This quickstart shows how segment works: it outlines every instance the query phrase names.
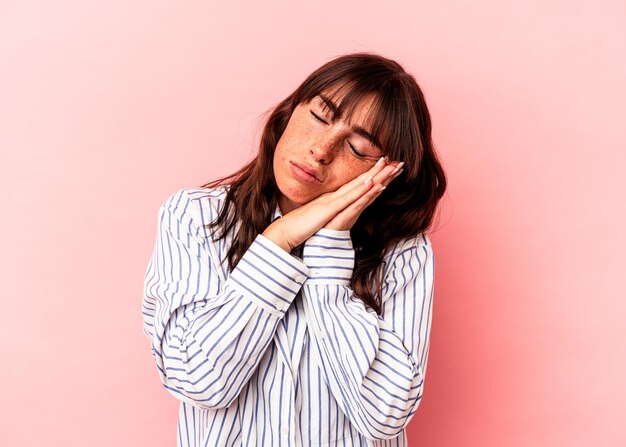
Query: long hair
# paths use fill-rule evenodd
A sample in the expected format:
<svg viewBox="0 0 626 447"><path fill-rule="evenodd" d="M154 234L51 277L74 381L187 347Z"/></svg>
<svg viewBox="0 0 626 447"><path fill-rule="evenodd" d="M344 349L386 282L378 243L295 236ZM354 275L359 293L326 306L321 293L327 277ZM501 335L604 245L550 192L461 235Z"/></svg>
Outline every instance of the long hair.
<svg viewBox="0 0 626 447"><path fill-rule="evenodd" d="M273 173L273 157L276 146L287 125L295 107L301 103L307 103L321 93L331 91L331 98L341 90L344 95L333 117L349 120L356 107L366 96L374 94L374 104L370 110L374 115L372 133L381 144L383 152L392 160L405 161L404 172L390 183L380 196L362 212L350 231L355 251L355 265L350 285L360 299L380 314L383 261L385 252L396 243L422 233L430 227L439 201L446 189L446 177L432 144L430 115L421 90L413 77L394 61L371 53L357 53L341 56L328 62L313 72L297 89L274 108L267 120L262 133L258 155L250 163L229 176L207 183L203 187L228 186L224 203L217 218L210 225L214 237L220 239L236 229L234 240L227 253L229 268L233 269L257 236L269 226L278 202L279 193Z"/></svg>

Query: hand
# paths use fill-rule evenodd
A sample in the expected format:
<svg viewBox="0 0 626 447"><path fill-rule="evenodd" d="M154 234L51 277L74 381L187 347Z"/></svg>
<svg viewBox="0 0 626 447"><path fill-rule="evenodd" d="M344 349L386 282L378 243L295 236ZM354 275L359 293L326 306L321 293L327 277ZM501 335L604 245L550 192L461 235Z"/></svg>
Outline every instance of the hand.
<svg viewBox="0 0 626 447"><path fill-rule="evenodd" d="M351 229L364 209L368 206L379 196L389 183L399 175L402 171L403 162L393 162L386 164L383 161L383 168L378 172L373 174L369 171L368 179L371 177L372 188L337 214L334 218L325 225L324 228L339 230L347 230Z"/></svg>
<svg viewBox="0 0 626 447"><path fill-rule="evenodd" d="M333 192L323 194L306 204L288 213L268 226L262 234L288 252L303 243L319 230L324 227L329 229L344 230L350 229L364 209L376 199L388 184L401 173L402 162L387 162L382 158L372 168Z"/></svg>

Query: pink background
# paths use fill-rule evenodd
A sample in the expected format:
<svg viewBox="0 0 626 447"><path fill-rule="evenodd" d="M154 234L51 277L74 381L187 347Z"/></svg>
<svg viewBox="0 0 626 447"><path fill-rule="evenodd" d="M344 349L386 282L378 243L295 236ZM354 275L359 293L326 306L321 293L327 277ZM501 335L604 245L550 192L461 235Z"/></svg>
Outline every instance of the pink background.
<svg viewBox="0 0 626 447"><path fill-rule="evenodd" d="M625 257L626 125L626 3L622 1L433 1L347 2L325 1L286 3L139 0L70 2L0 1L0 148L2 284L0 322L0 445L127 446L174 446L177 403L161 386L141 326L140 304L143 276L154 241L158 206L177 188L199 185L235 169L251 157L261 114L293 90L310 71L338 54L356 51L377 51L402 62L423 87L432 113L435 141L450 180L434 242L437 262L433 328L425 395L408 431L412 446L626 446L624 406L626 401Z"/></svg>

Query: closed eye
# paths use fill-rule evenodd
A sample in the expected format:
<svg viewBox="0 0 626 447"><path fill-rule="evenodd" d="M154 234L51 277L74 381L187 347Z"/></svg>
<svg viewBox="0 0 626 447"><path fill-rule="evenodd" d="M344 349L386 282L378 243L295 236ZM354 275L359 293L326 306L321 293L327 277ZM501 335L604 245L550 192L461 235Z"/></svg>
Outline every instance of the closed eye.
<svg viewBox="0 0 626 447"><path fill-rule="evenodd" d="M353 153L358 157L365 157L365 154L362 153L356 150L356 149L349 141L348 144Z"/></svg>
<svg viewBox="0 0 626 447"><path fill-rule="evenodd" d="M366 157L366 155L360 152L348 141L348 146L349 144L350 149L356 157L362 158ZM326 120L321 117L311 110L310 112L313 117L320 122L327 125L329 124Z"/></svg>
<svg viewBox="0 0 626 447"><path fill-rule="evenodd" d="M310 113L319 121L325 124L327 124L329 123L312 111Z"/></svg>

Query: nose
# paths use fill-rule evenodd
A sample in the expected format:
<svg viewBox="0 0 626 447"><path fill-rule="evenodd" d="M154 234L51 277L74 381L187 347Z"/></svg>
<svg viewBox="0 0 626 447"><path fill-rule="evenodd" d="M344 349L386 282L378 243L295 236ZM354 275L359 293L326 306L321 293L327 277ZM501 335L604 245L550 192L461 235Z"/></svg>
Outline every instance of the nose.
<svg viewBox="0 0 626 447"><path fill-rule="evenodd" d="M337 136L329 135L325 135L320 138L314 142L310 149L310 153L314 159L321 164L326 164L330 163L335 156L339 141L339 139Z"/></svg>

